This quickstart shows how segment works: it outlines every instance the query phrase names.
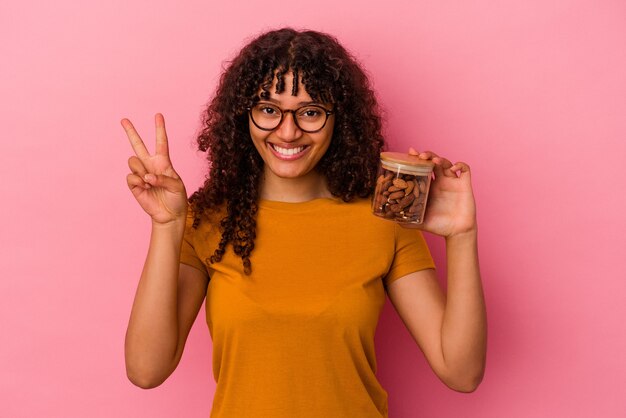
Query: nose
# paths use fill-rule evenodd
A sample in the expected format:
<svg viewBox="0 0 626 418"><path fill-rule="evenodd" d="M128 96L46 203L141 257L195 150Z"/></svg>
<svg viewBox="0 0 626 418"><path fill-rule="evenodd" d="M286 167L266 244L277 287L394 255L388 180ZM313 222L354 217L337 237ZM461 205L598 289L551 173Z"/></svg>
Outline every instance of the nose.
<svg viewBox="0 0 626 418"><path fill-rule="evenodd" d="M278 138L286 142L288 142L296 140L302 136L302 131L298 127L295 122L295 116L293 111L286 111L283 117L281 124L276 128L275 133Z"/></svg>

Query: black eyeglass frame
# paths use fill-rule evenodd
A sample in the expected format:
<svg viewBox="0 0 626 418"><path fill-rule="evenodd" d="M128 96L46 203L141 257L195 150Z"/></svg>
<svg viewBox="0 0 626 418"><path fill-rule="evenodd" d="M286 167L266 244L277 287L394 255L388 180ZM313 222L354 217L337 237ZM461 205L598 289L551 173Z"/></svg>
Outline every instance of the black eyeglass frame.
<svg viewBox="0 0 626 418"><path fill-rule="evenodd" d="M333 110L329 110L324 107L320 105L314 104L305 105L300 107L296 109L289 109L285 110L273 104L267 103L256 103L253 107L255 107L261 104L265 104L270 105L278 109L281 113L281 117L277 125L273 128L264 128L259 126L252 115L252 107L246 108L254 125L258 128L265 131L273 131L279 128L283 121L286 113L292 113L292 117L296 126L302 131L308 133L315 133L321 131L325 126L330 116L336 112ZM298 119L296 116L296 112L307 107L313 107L321 109L325 114L325 120L322 126L318 129L313 131L304 129L298 124Z"/></svg>

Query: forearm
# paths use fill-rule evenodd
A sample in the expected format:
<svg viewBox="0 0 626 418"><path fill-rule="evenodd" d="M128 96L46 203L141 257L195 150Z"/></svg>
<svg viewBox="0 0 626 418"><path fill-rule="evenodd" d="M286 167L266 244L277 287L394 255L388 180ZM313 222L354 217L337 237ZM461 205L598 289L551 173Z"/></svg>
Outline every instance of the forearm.
<svg viewBox="0 0 626 418"><path fill-rule="evenodd" d="M475 231L452 237L446 239L447 267L447 298L442 327L442 351L449 379L459 387L473 390L481 380L485 369L487 331L486 312L479 267L477 244L477 232Z"/></svg>
<svg viewBox="0 0 626 418"><path fill-rule="evenodd" d="M129 377L133 383L146 386L156 381L166 378L176 353L179 334L177 312L177 286L179 270L180 250L185 226L184 221L166 225L153 225L149 248L144 267L137 289L126 334L125 347L126 366Z"/></svg>

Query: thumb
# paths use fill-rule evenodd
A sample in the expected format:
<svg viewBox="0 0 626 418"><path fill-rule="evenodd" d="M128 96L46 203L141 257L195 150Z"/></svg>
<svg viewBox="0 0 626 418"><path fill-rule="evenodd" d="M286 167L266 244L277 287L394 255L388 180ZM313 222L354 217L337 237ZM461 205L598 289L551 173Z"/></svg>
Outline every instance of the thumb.
<svg viewBox="0 0 626 418"><path fill-rule="evenodd" d="M144 176L144 180L152 186L157 187L161 187L171 192L180 192L185 188L180 179L176 179L169 176L161 175L157 175L149 173Z"/></svg>

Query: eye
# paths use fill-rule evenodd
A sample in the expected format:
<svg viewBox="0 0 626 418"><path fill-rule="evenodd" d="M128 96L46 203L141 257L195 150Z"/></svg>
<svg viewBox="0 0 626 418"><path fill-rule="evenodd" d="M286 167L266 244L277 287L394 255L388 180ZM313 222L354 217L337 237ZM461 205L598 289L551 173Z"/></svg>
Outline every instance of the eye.
<svg viewBox="0 0 626 418"><path fill-rule="evenodd" d="M266 115L271 116L275 115L279 113L278 109L268 105L259 105L258 108L260 112Z"/></svg>
<svg viewBox="0 0 626 418"><path fill-rule="evenodd" d="M256 104L255 109L256 111L263 116L280 116L280 111L281 110L276 107L269 104L261 103L257 105Z"/></svg>
<svg viewBox="0 0 626 418"><path fill-rule="evenodd" d="M304 107L306 108L302 108L298 113L298 116L311 119L317 118L321 116L323 112L322 111L322 110L316 107Z"/></svg>

